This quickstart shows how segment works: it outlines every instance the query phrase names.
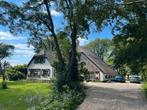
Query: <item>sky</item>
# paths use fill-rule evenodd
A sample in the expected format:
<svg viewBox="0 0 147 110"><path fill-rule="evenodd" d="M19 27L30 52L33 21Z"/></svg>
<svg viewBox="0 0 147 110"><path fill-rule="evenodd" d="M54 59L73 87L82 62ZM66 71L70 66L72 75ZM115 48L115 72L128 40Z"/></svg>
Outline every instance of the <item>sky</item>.
<svg viewBox="0 0 147 110"><path fill-rule="evenodd" d="M10 33L7 27L4 27L0 26L0 42L7 44L10 44L15 46L15 48L13 52L12 52L13 54L9 57L4 60L7 60L12 66L22 64L28 64L31 59L35 53L34 52L34 47L29 45L28 44L29 37L28 33L18 34L20 35L14 35ZM80 38L78 40L80 41L80 45L82 46L92 41L93 41L98 38L106 38L111 39L112 37L111 31L111 27L109 25L102 30L102 32L93 32L88 35L88 38L84 39ZM63 18L61 13L56 11L55 11L54 7L52 10L51 8L51 15L52 15L55 26L56 27L60 28L61 26L62 28L65 23L65 22ZM10 1L20 5L25 0L21 0L21 3L20 0L8 0L6 1Z"/></svg>

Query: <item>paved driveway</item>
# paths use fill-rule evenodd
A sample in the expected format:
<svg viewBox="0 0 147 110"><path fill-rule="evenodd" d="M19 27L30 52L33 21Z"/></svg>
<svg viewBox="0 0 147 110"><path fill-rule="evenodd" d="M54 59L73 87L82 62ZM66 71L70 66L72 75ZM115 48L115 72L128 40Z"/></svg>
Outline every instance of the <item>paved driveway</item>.
<svg viewBox="0 0 147 110"><path fill-rule="evenodd" d="M86 92L87 96L83 103L79 106L78 110L147 110L147 102L145 99L142 88L142 84L138 84L124 83L96 83L88 82L90 83L86 83L86 88L87 86Z"/></svg>

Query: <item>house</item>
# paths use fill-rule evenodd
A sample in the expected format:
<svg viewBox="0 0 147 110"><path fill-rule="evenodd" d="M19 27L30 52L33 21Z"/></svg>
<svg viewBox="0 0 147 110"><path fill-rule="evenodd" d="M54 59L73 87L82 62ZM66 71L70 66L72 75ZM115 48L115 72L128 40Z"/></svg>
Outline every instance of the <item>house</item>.
<svg viewBox="0 0 147 110"><path fill-rule="evenodd" d="M116 76L117 74L117 72L115 71L101 59L94 54L90 51L87 49L80 47L78 51L82 52L81 53L81 61L85 62L85 66L88 70L90 73L90 80L98 80L103 81L108 80Z"/></svg>
<svg viewBox="0 0 147 110"><path fill-rule="evenodd" d="M89 75L90 80L98 80L102 81L109 80L109 79L114 77L117 74L116 71L115 71L102 60L94 54L88 50L82 47L80 47L79 46L78 51L81 52L81 61L84 62L85 62L85 66L88 70L90 74ZM51 67L52 57L52 52L48 50L46 51L41 51L40 53L36 54L35 54L31 60L28 65L28 73L27 78L30 79L48 80L49 80L54 76L53 69L52 65Z"/></svg>
<svg viewBox="0 0 147 110"><path fill-rule="evenodd" d="M43 50L39 52L40 53L35 54L31 60L28 65L27 72L27 79L31 79L44 80L50 80L53 76L54 75L53 72L53 67L51 66L52 60L52 52L49 50Z"/></svg>

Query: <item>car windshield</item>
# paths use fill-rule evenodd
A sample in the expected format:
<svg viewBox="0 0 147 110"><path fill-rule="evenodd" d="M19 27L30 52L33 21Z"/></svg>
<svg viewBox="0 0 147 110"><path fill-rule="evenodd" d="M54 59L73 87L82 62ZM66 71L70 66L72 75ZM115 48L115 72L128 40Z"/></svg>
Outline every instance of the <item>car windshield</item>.
<svg viewBox="0 0 147 110"><path fill-rule="evenodd" d="M131 77L131 79L139 79L139 77Z"/></svg>

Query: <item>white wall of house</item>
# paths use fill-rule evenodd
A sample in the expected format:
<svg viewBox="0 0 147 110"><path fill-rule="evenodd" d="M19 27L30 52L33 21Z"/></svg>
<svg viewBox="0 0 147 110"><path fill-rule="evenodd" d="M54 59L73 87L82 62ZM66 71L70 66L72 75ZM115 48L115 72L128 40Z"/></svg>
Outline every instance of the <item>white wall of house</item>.
<svg viewBox="0 0 147 110"><path fill-rule="evenodd" d="M99 75L100 79L98 80L103 81L105 80L105 76L102 70L101 70L94 64L86 57L83 55L81 56L81 60L83 63L84 61L86 65L84 66L89 70L87 71L91 72L90 76L90 80L96 80L96 72L99 72Z"/></svg>
<svg viewBox="0 0 147 110"><path fill-rule="evenodd" d="M105 77L104 73L101 71L100 72L100 81L104 81Z"/></svg>
<svg viewBox="0 0 147 110"><path fill-rule="evenodd" d="M30 70L36 70L34 69L38 70L37 69L41 72L38 74L41 74L43 70L45 70L49 69L50 71L50 76L49 77L45 77L41 76L39 78L35 77L28 77L27 75L27 79L32 79L45 80L51 80L49 79L53 78L54 74L53 72L53 68L50 63L46 58L44 63L34 63L35 59L33 59L29 65L27 70L29 75L30 73L31 75Z"/></svg>

